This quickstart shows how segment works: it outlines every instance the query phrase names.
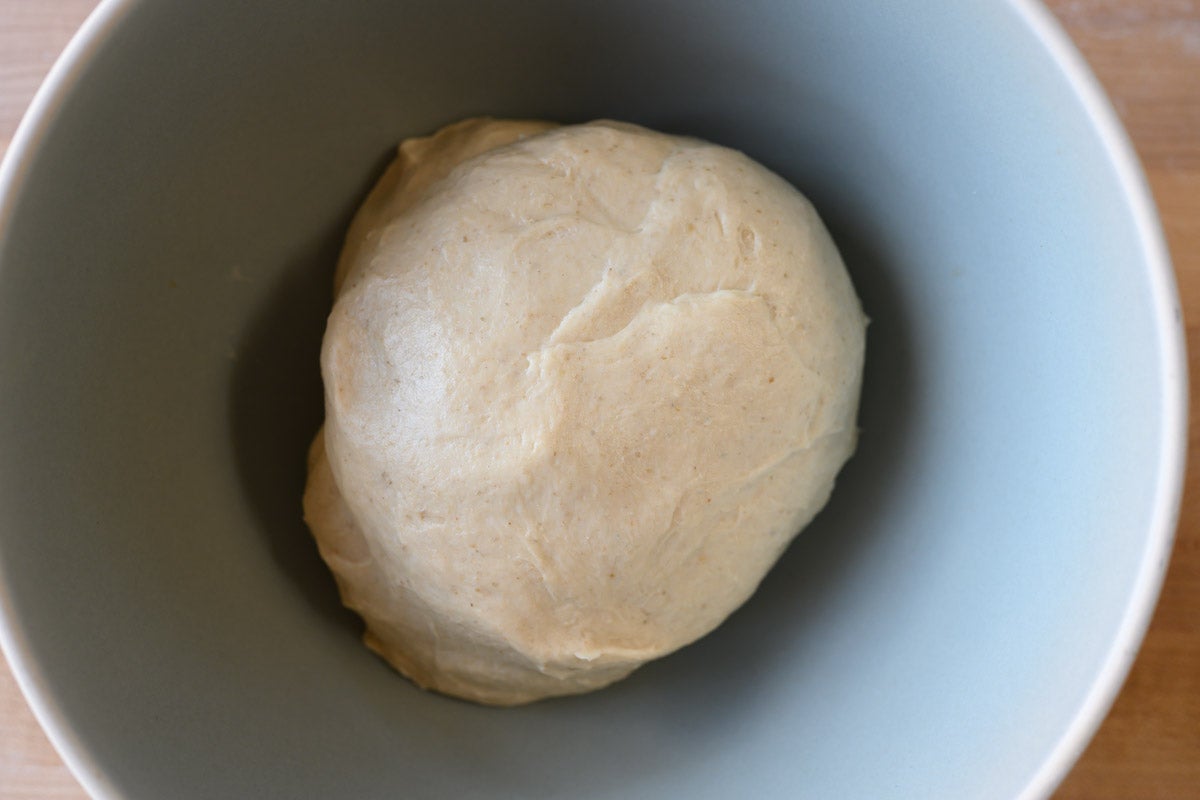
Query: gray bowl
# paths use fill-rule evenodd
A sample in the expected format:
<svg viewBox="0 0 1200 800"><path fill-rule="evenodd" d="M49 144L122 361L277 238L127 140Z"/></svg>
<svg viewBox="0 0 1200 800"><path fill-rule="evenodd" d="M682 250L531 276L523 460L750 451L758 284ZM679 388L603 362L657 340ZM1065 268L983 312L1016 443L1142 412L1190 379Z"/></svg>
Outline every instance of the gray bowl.
<svg viewBox="0 0 1200 800"><path fill-rule="evenodd" d="M403 2L189 3L107 0L71 46L17 136L0 180L0 601L4 647L37 714L81 782L98 798L669 797L1005 798L1048 794L1098 725L1132 658L1158 591L1176 516L1184 451L1185 375L1173 279L1147 193L1123 135L1085 68L1042 9L1025 0L888 4L858 0L714 2ZM713 635L600 693L503 711L419 692L364 649L299 517L306 445L323 415L317 358L336 254L350 215L399 139L477 113L574 121L611 116L738 147L795 182L826 216L872 317L860 445L829 507L789 551L756 596Z"/></svg>

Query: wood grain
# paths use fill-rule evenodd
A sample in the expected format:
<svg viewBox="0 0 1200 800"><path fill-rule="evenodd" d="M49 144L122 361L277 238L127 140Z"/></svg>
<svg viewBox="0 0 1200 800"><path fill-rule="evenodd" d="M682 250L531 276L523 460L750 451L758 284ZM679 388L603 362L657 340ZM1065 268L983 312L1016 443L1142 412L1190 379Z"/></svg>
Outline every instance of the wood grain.
<svg viewBox="0 0 1200 800"><path fill-rule="evenodd" d="M1156 196L1175 264L1186 319L1192 376L1200 376L1200 2L1189 0L1050 0L1049 5L1092 65L1129 130ZM1162 597L1144 645L1126 685L1100 731L1055 796L1055 800L1183 800L1200 797L1200 474L1189 472L1177 542ZM96 0L0 0L0 153L6 147L38 84ZM86 797L38 727L8 670L0 667L0 800L82 800ZM1198 429L1192 425L1189 452L1196 453ZM1193 392L1192 419L1200 418L1197 399Z"/></svg>

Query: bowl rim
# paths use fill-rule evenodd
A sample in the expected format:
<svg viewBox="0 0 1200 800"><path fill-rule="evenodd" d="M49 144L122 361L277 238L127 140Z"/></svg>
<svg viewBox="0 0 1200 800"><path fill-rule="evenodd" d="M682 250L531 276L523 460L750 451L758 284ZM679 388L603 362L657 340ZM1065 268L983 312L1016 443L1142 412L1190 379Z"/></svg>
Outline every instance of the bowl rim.
<svg viewBox="0 0 1200 800"><path fill-rule="evenodd" d="M1119 693L1132 666L1155 610L1168 565L1179 517L1187 458L1188 382L1185 335L1175 275L1152 194L1134 148L1111 103L1088 64L1053 14L1038 0L998 0L1008 5L1055 63L1082 104L1084 113L1099 137L1129 208L1137 234L1154 310L1160 371L1163 376L1162 437L1150 525L1129 601L1097 673L1069 724L1018 793L1019 800L1047 798L1066 776L1093 737ZM89 67L93 58L136 5L138 0L100 0L55 62L19 124L0 167L0 239L4 238L32 159L70 91ZM16 618L9 590L0 571L0 647L32 712L58 754L87 793L98 800L122 800L122 794L72 727L27 645L27 636Z"/></svg>
<svg viewBox="0 0 1200 800"><path fill-rule="evenodd" d="M100 0L69 41L40 85L19 124L0 164L0 242L7 238L19 193L27 178L31 162L42 140L50 129L70 90L87 70L93 58L135 5L134 0ZM26 632L17 619L4 572L0 568L0 648L7 660L19 688L39 724L57 753L87 794L98 800L124 800L121 793L90 750L73 729L61 705L49 689L44 673L28 649Z"/></svg>
<svg viewBox="0 0 1200 800"><path fill-rule="evenodd" d="M1156 332L1160 344L1159 365L1164 379L1162 409L1163 431L1150 524L1128 604L1099 669L1073 718L1018 796L1022 800L1049 797L1081 756L1114 703L1132 667L1156 609L1175 539L1182 499L1188 447L1189 387L1185 331L1174 269L1151 190L1136 151L1109 98L1083 56L1049 9L1037 0L1008 0L1066 77L1099 136L1127 201L1138 236L1152 299Z"/></svg>

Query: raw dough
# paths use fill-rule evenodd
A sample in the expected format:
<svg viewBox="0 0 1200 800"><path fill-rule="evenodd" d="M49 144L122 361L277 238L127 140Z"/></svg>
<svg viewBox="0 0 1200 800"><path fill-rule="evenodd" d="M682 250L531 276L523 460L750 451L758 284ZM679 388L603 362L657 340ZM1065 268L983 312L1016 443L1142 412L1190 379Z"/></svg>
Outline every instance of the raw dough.
<svg viewBox="0 0 1200 800"><path fill-rule="evenodd" d="M473 119L407 142L352 224L336 276L337 295L321 354L328 416L312 447L304 513L345 600L367 622L366 643L419 685L476 701L505 705L599 688L711 631L748 598L789 542L827 501L837 472L854 449L866 321L839 255L811 205L790 185L736 151L609 121L574 126Z"/></svg>

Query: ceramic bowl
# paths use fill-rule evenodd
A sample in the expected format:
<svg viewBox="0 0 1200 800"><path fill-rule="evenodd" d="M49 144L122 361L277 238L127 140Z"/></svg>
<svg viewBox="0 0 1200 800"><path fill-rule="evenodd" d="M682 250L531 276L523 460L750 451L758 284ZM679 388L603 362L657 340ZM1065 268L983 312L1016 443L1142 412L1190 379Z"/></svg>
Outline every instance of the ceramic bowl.
<svg viewBox="0 0 1200 800"><path fill-rule="evenodd" d="M885 4L867 0L400 2L393 0L273 3L105 0L58 63L15 140L3 169L0 217L0 570L4 648L38 716L80 781L98 798L963 798L1046 796L1095 730L1130 664L1155 600L1173 532L1184 454L1185 374L1174 282L1148 193L1124 135L1086 68L1044 10L1025 0ZM871 317L859 447L829 506L794 544L752 600L710 636L599 693L498 711L418 691L364 649L300 518L305 450L323 414L317 357L336 255L350 215L400 139L473 114L578 121L609 116L740 148L804 190L828 221Z"/></svg>

